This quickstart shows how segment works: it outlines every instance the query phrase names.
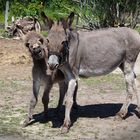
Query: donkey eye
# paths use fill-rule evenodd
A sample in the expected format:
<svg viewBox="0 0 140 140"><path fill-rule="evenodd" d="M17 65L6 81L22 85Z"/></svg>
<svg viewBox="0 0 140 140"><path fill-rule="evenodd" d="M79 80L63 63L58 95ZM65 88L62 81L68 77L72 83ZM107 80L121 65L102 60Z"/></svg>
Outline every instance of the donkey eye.
<svg viewBox="0 0 140 140"><path fill-rule="evenodd" d="M68 45L68 41L64 41L61 43L63 46L67 46Z"/></svg>
<svg viewBox="0 0 140 140"><path fill-rule="evenodd" d="M49 39L48 38L46 39L47 43L49 43Z"/></svg>

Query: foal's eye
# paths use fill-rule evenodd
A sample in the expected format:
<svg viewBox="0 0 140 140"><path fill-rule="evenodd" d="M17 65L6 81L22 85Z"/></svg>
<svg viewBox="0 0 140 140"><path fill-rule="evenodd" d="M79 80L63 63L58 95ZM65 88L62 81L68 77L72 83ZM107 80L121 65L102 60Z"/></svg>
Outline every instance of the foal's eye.
<svg viewBox="0 0 140 140"><path fill-rule="evenodd" d="M29 47L30 43L25 43L25 46L28 47Z"/></svg>

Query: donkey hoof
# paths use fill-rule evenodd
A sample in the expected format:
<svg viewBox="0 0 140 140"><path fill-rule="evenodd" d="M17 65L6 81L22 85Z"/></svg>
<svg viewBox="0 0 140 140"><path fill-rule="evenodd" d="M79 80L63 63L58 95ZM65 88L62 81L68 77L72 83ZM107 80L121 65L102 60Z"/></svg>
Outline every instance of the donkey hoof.
<svg viewBox="0 0 140 140"><path fill-rule="evenodd" d="M64 123L62 127L61 128L61 134L67 133L69 131L70 125L71 124L70 121L64 121Z"/></svg>
<svg viewBox="0 0 140 140"><path fill-rule="evenodd" d="M127 112L125 111L121 111L117 113L115 117L115 121L116 120L120 121L123 120L126 115Z"/></svg>
<svg viewBox="0 0 140 140"><path fill-rule="evenodd" d="M22 127L27 127L30 123L34 121L34 119L32 118L27 118L23 123Z"/></svg>
<svg viewBox="0 0 140 140"><path fill-rule="evenodd" d="M119 115L118 114L114 117L114 121L122 121L124 119Z"/></svg>
<svg viewBox="0 0 140 140"><path fill-rule="evenodd" d="M61 134L63 134L68 133L69 129L69 127L63 126L62 126L61 130Z"/></svg>

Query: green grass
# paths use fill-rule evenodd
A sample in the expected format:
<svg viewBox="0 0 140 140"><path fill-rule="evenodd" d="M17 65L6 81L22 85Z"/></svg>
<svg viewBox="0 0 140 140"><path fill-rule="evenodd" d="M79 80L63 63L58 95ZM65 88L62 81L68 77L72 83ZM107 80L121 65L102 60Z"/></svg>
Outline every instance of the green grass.
<svg viewBox="0 0 140 140"><path fill-rule="evenodd" d="M0 29L0 36L3 36L5 33L5 29Z"/></svg>
<svg viewBox="0 0 140 140"><path fill-rule="evenodd" d="M24 93L28 92L32 92L31 89L31 84L29 87L28 83L28 79L27 81L21 80L14 79L10 80L0 80L0 84L1 100L4 101L4 105L0 108L0 134L7 135L17 135L21 137L29 139L29 140L34 139L41 139L46 138L50 139L54 137L58 137L56 136L59 132L59 128L52 128L52 122L48 122L43 124L41 123L36 123L26 128L22 128L22 122L25 120L28 109L28 105L29 101L28 96ZM86 90L92 89L98 89L103 93L108 92L108 89L111 89L112 91L121 90L125 88L123 77L122 75L110 74L110 75L88 78L89 79L82 78L79 82L79 88L83 87L88 89ZM49 108L56 107L58 102L58 97L59 92L57 87L55 87L51 92L50 97ZM80 122L78 125L78 120L71 129L72 130L68 133L61 136L65 139L69 139L75 132L76 127L80 127ZM43 106L41 102L42 93L41 95L40 93L39 100L39 101L35 109L34 113L41 113L43 110ZM98 139L98 131L94 131L95 135ZM26 102L24 98L23 100L19 97L24 97L26 96L27 100ZM20 101L17 106L15 101L19 102L17 101L21 100L21 104ZM86 136L85 132L82 133L84 134L80 133L84 136ZM88 133L93 133L89 129ZM82 92L86 92L85 90ZM43 91L42 89L41 94Z"/></svg>
<svg viewBox="0 0 140 140"><path fill-rule="evenodd" d="M125 85L123 75L117 74L107 74L109 75L95 77L85 78L81 78L81 81L88 86L90 87L88 88L93 87L101 89L105 89L108 88L112 90L123 90L125 89Z"/></svg>
<svg viewBox="0 0 140 140"><path fill-rule="evenodd" d="M140 27L136 27L138 28L134 29L140 33Z"/></svg>
<svg viewBox="0 0 140 140"><path fill-rule="evenodd" d="M0 80L0 92L15 92L16 91L26 89L24 88L28 85L24 85L24 80L23 82L16 80Z"/></svg>

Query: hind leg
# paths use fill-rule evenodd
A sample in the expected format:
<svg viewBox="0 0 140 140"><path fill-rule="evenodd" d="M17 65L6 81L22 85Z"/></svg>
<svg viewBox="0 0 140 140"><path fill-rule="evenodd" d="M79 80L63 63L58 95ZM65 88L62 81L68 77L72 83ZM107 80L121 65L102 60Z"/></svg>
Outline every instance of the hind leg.
<svg viewBox="0 0 140 140"><path fill-rule="evenodd" d="M135 84L133 85L133 89L134 89L137 101L137 107L139 115L140 118L140 96L137 90L138 85L139 87L139 83L136 79L136 75L135 78Z"/></svg>
<svg viewBox="0 0 140 140"><path fill-rule="evenodd" d="M128 108L132 100L133 93L136 93L135 82L135 75L133 71L134 65L134 63L130 62L124 62L120 67L124 74L126 86L126 91L127 95L126 96L126 100L121 109L117 114L119 117L124 118L126 115L128 111Z"/></svg>
<svg viewBox="0 0 140 140"><path fill-rule="evenodd" d="M77 95L78 85L78 81L76 81L76 86L74 92L73 99L74 103L73 101L73 107L74 109L78 109L77 99Z"/></svg>

